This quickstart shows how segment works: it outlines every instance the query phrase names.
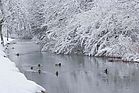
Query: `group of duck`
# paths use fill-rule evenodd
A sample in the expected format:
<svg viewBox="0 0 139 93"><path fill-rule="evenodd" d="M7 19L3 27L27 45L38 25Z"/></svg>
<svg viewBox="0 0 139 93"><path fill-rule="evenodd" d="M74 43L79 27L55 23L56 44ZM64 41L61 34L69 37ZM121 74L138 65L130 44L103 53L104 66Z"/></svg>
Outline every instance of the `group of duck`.
<svg viewBox="0 0 139 93"><path fill-rule="evenodd" d="M41 68L40 70L41 64L38 64L37 67L39 67L38 72L40 75L41 73ZM61 67L63 65L60 63L56 63L55 66L57 67ZM108 69L105 69L104 72L106 74L108 74ZM57 77L59 74L59 72L57 71L55 73ZM32 70L35 68L32 66L29 68ZM20 56L20 54L18 53L16 53L16 56ZM14 49L14 47L11 48Z"/></svg>
<svg viewBox="0 0 139 93"><path fill-rule="evenodd" d="M36 66L40 69L38 69L38 73L41 74L41 68L40 70L41 64L39 64ZM60 63L55 64L56 67L61 67L63 65ZM59 73L57 70L55 73L55 74L58 78ZM35 68L32 66L29 68L32 70Z"/></svg>

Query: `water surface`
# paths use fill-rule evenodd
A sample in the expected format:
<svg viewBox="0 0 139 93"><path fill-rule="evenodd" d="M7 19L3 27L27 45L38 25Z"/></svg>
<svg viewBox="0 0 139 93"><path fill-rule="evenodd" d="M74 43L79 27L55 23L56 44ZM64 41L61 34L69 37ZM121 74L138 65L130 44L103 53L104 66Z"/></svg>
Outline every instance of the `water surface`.
<svg viewBox="0 0 139 93"><path fill-rule="evenodd" d="M42 86L47 89L48 93L139 93L139 64L135 63L131 63L113 62L108 62L108 60L104 58L100 58L81 56L75 55L69 56L71 55L58 55L47 52L40 52L40 46L31 41L21 40L23 41L20 40L16 41L16 44L12 44L9 46L7 54L9 54L9 58L16 63L17 67L19 68L22 73L24 73L27 78L34 81ZM60 66L62 67L55 65L59 63L63 64ZM19 52L19 56L15 55ZM56 76L56 72L58 72L58 76ZM41 72L40 74L38 71L39 69ZM38 67L38 65L39 64L42 66ZM106 72L107 69L107 74Z"/></svg>

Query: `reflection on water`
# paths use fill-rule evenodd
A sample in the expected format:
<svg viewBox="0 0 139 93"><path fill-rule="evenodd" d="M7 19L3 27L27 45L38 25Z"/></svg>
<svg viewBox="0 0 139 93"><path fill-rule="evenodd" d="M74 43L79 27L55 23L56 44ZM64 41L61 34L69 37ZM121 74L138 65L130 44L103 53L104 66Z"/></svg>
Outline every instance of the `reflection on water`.
<svg viewBox="0 0 139 93"><path fill-rule="evenodd" d="M40 50L39 46L29 41L21 41L23 42L18 41L18 43L14 45L12 44L9 49L10 59L15 62L22 72L25 74L28 79L32 80L41 85L45 88L47 89L48 93L138 93L139 91L138 87L139 85L139 67L137 63L133 64L129 63L115 62L108 62L107 59L102 58L86 57L74 55L73 56L65 55L57 55L46 52L41 53ZM20 56L15 56L16 52L20 54ZM58 63L61 63L61 66L57 66ZM42 71L39 75L38 70ZM56 72L58 72L58 76L56 76ZM16 47L13 50L12 47ZM40 66L37 65L40 64Z"/></svg>

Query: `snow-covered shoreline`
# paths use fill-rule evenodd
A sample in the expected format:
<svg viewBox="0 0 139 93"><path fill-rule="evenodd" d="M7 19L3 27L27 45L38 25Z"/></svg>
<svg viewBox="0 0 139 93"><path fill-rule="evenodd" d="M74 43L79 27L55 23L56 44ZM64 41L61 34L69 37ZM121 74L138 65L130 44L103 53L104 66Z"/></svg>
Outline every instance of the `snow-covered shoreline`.
<svg viewBox="0 0 139 93"><path fill-rule="evenodd" d="M122 60L139 61L139 25L139 3L135 0L39 0L41 1L35 0L2 0L5 14L5 16L10 16L5 23L8 24L8 28L5 26L3 26L3 30L8 29L10 32L12 37L32 38L36 38L40 43L43 51L50 51L54 53L61 54L79 54L91 56L105 56L122 57ZM2 31L5 32L7 31Z"/></svg>
<svg viewBox="0 0 139 93"><path fill-rule="evenodd" d="M4 48L1 44L0 46L0 93L41 93L41 92L46 90L42 87L36 84L35 82L28 80L27 79L24 75L25 74L20 73L19 69L16 67L15 63L10 60L5 56L7 55L3 52L4 50ZM5 45L7 42L8 41L5 41ZM11 39L10 41L12 41Z"/></svg>

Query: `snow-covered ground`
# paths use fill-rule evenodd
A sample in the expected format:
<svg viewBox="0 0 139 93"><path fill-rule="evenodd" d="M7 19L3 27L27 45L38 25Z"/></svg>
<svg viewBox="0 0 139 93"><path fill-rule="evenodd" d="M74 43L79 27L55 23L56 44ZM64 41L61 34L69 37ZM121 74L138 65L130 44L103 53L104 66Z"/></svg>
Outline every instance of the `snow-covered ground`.
<svg viewBox="0 0 139 93"><path fill-rule="evenodd" d="M12 61L10 60L6 57L3 57L7 55L3 52L4 49L2 45L0 45L0 93L41 93L41 91L45 91L45 89L35 83L35 82L28 80L27 79L24 75L25 74L20 73L19 69L16 66L14 62L10 62ZM8 41L5 41L5 45L6 43ZM11 39L10 41L12 41Z"/></svg>

